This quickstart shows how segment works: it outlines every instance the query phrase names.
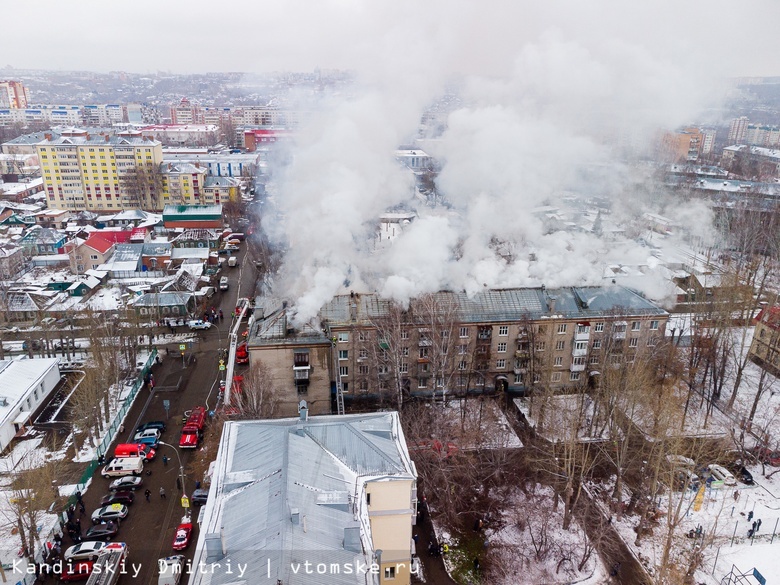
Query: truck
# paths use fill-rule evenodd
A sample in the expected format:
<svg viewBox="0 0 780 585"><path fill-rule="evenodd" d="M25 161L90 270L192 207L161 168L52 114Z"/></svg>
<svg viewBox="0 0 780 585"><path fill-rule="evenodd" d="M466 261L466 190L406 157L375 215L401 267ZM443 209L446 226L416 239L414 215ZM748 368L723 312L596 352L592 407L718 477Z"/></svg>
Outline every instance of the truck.
<svg viewBox="0 0 780 585"><path fill-rule="evenodd" d="M179 444L180 448L196 448L199 444L206 418L206 411L204 407L196 407L191 411L182 428L180 440Z"/></svg>
<svg viewBox="0 0 780 585"><path fill-rule="evenodd" d="M178 585L182 576L184 565L184 555L172 555L158 560L159 575L158 580L158 585Z"/></svg>
<svg viewBox="0 0 780 585"><path fill-rule="evenodd" d="M231 267L235 267L237 264L237 257L235 256L230 256L228 260L228 266Z"/></svg>
<svg viewBox="0 0 780 585"><path fill-rule="evenodd" d="M93 566L92 572L87 580L86 585L115 585L123 573L125 560L128 554L128 549L126 543L120 542L108 543L101 551Z"/></svg>

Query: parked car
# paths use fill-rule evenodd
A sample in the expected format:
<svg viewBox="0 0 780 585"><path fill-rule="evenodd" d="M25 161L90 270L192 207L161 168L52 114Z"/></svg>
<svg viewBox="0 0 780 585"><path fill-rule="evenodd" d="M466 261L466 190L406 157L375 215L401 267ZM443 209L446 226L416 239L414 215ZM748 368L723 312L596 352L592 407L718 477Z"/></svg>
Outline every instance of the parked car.
<svg viewBox="0 0 780 585"><path fill-rule="evenodd" d="M188 326L190 330L205 330L211 328L211 323L201 320L192 320L188 322Z"/></svg>
<svg viewBox="0 0 780 585"><path fill-rule="evenodd" d="M43 347L41 341L37 339L34 339L30 341L25 340L22 345L23 351L28 351L30 348L30 344L34 351L38 351Z"/></svg>
<svg viewBox="0 0 780 585"><path fill-rule="evenodd" d="M698 476L692 471L688 469L678 469L675 473L675 490L684 491L687 489L698 490L701 484Z"/></svg>
<svg viewBox="0 0 780 585"><path fill-rule="evenodd" d="M144 459L140 457L115 457L101 470L101 474L105 477L120 477L134 475L140 475L143 471L143 465Z"/></svg>
<svg viewBox="0 0 780 585"><path fill-rule="evenodd" d="M158 420L156 421L151 421L144 423L136 428L136 432L140 432L150 428L157 429L162 433L166 430L166 422Z"/></svg>
<svg viewBox="0 0 780 585"><path fill-rule="evenodd" d="M134 476L126 476L113 480L109 486L109 490L114 491L136 490L142 486L144 480L140 477Z"/></svg>
<svg viewBox="0 0 780 585"><path fill-rule="evenodd" d="M754 485L754 480L752 475L745 467L737 463L729 467L729 469L733 474L737 480L747 485Z"/></svg>
<svg viewBox="0 0 780 585"><path fill-rule="evenodd" d="M59 576L59 579L64 582L73 582L87 580L93 571L94 561L79 561L81 562L67 563L62 564L62 572Z"/></svg>
<svg viewBox="0 0 780 585"><path fill-rule="evenodd" d="M229 289L229 281L228 277L224 276L220 278L219 284L219 288L221 291L225 291Z"/></svg>
<svg viewBox="0 0 780 585"><path fill-rule="evenodd" d="M172 546L173 550L179 551L187 548L190 542L191 538L193 525L189 522L185 522L180 524L177 529L174 538Z"/></svg>
<svg viewBox="0 0 780 585"><path fill-rule="evenodd" d="M91 540L98 540L107 541L117 534L119 527L116 521L107 521L90 527L87 531L85 537Z"/></svg>
<svg viewBox="0 0 780 585"><path fill-rule="evenodd" d="M191 503L198 506L205 505L207 501L208 497L209 490L200 488L193 491L191 498Z"/></svg>
<svg viewBox="0 0 780 585"><path fill-rule="evenodd" d="M153 435L149 436L136 441L137 443L145 445L156 450L159 442L159 439Z"/></svg>
<svg viewBox="0 0 780 585"><path fill-rule="evenodd" d="M91 518L94 525L109 520L120 520L125 518L128 514L129 510L125 505L119 504L111 504L97 509L92 513Z"/></svg>
<svg viewBox="0 0 780 585"><path fill-rule="evenodd" d="M63 555L64 561L75 561L92 560L96 559L102 549L106 546L106 542L96 541L84 541L68 548Z"/></svg>
<svg viewBox="0 0 780 585"><path fill-rule="evenodd" d="M760 446L756 446L749 451L755 456L758 461L775 467L780 467L780 451L774 451L766 447Z"/></svg>
<svg viewBox="0 0 780 585"><path fill-rule="evenodd" d="M732 486L736 485L736 478L724 467L720 465L714 464L710 464L707 468L713 479L717 481L722 481L724 485L728 486Z"/></svg>
<svg viewBox="0 0 780 585"><path fill-rule="evenodd" d="M101 500L101 506L105 506L117 503L118 504L122 504L128 506L133 504L134 500L134 493L131 491L115 491L104 496Z"/></svg>
<svg viewBox="0 0 780 585"><path fill-rule="evenodd" d="M69 339L64 341L57 341L54 345L54 350L63 350L69 347L71 350L76 349L80 347L80 345L72 339Z"/></svg>
<svg viewBox="0 0 780 585"><path fill-rule="evenodd" d="M141 431L137 431L134 435L133 442L140 442L146 438L152 437L158 441L161 434L161 432L158 428L148 428Z"/></svg>

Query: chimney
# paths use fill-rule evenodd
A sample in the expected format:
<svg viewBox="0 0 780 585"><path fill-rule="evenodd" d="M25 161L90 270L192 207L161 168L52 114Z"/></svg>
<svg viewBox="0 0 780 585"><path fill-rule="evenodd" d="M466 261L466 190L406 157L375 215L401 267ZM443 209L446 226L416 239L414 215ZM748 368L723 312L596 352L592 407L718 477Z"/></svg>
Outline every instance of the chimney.
<svg viewBox="0 0 780 585"><path fill-rule="evenodd" d="M548 305L550 313L554 313L556 308L556 305L557 297L553 296L549 296L548 299Z"/></svg>
<svg viewBox="0 0 780 585"><path fill-rule="evenodd" d="M91 138L89 133L85 133L86 139L88 142L90 139Z"/></svg>
<svg viewBox="0 0 780 585"><path fill-rule="evenodd" d="M200 164L199 161L196 161L195 163L195 167L199 169L200 168Z"/></svg>
<svg viewBox="0 0 780 585"><path fill-rule="evenodd" d="M344 528L344 549L351 552L359 553L363 552L360 536L360 524L356 522Z"/></svg>
<svg viewBox="0 0 780 585"><path fill-rule="evenodd" d="M208 533L205 537L206 557L206 561L210 563L221 560L225 555L225 551L223 547L222 538L220 533Z"/></svg>
<svg viewBox="0 0 780 585"><path fill-rule="evenodd" d="M308 418L308 409L307 404L305 400L301 400L299 404L299 420L302 422L306 422Z"/></svg>
<svg viewBox="0 0 780 585"><path fill-rule="evenodd" d="M110 140L110 135L107 134L103 137L105 138L105 142L109 142Z"/></svg>
<svg viewBox="0 0 780 585"><path fill-rule="evenodd" d="M291 508L291 518L292 524L297 525L299 525L300 521L300 515L299 508L295 507L297 508Z"/></svg>
<svg viewBox="0 0 780 585"><path fill-rule="evenodd" d="M52 134L50 133L45 133L44 136L47 141L51 141L52 139Z"/></svg>

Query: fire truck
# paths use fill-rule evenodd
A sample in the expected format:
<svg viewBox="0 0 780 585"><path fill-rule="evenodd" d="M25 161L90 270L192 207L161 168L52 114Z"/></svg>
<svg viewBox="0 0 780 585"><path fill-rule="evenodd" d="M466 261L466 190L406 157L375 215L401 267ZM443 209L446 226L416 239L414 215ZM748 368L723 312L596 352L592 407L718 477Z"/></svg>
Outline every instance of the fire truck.
<svg viewBox="0 0 780 585"><path fill-rule="evenodd" d="M182 448L195 448L198 446L202 436L202 432L205 424L206 416L206 411L204 407L196 407L191 411L184 424L182 430L179 445Z"/></svg>
<svg viewBox="0 0 780 585"><path fill-rule="evenodd" d="M118 581L124 570L124 563L128 553L128 549L126 544L121 542L117 542L108 544L103 548L93 566L92 572L87 581L86 585L114 585Z"/></svg>

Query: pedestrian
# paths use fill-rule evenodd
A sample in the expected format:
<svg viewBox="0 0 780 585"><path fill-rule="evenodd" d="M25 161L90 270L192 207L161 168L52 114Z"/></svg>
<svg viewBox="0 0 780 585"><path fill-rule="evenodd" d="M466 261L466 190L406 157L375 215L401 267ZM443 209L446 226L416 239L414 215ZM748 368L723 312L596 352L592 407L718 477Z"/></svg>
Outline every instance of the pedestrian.
<svg viewBox="0 0 780 585"><path fill-rule="evenodd" d="M735 502L739 500L740 496L740 494L739 490L735 490L733 495Z"/></svg>
<svg viewBox="0 0 780 585"><path fill-rule="evenodd" d="M758 519L756 525L756 533L759 530L762 523L762 520L760 519Z"/></svg>
<svg viewBox="0 0 780 585"><path fill-rule="evenodd" d="M147 502L150 502L151 491L147 488L144 493L145 497Z"/></svg>
<svg viewBox="0 0 780 585"><path fill-rule="evenodd" d="M161 499L166 499L166 494L164 489L161 485L159 492Z"/></svg>
<svg viewBox="0 0 780 585"><path fill-rule="evenodd" d="M235 317L235 312L233 311L231 311L231 319L234 319Z"/></svg>
<svg viewBox="0 0 780 585"><path fill-rule="evenodd" d="M757 521L753 521L752 525L752 529L753 533L755 533L757 529Z"/></svg>
<svg viewBox="0 0 780 585"><path fill-rule="evenodd" d="M223 320L224 318L222 309L220 309L219 312L219 316L220 320Z"/></svg>
<svg viewBox="0 0 780 585"><path fill-rule="evenodd" d="M80 539L82 532L81 525L81 521L78 517L75 521L75 531L79 537Z"/></svg>
<svg viewBox="0 0 780 585"><path fill-rule="evenodd" d="M747 519L749 523L752 519L754 514L752 510L748 513Z"/></svg>
<svg viewBox="0 0 780 585"><path fill-rule="evenodd" d="M75 509L76 511L75 505L70 505L67 510L67 515L69 520L72 520L75 514Z"/></svg>
<svg viewBox="0 0 780 585"><path fill-rule="evenodd" d="M201 483L200 481L196 481L195 488L196 490L201 488Z"/></svg>
<svg viewBox="0 0 780 585"><path fill-rule="evenodd" d="M480 568L480 562L478 557L475 557L473 561L474 570L475 572L479 572Z"/></svg>
<svg viewBox="0 0 780 585"><path fill-rule="evenodd" d="M162 459L164 466L167 466L168 462L168 459L166 455L163 455Z"/></svg>
<svg viewBox="0 0 780 585"><path fill-rule="evenodd" d="M177 479L177 488L180 492L182 488L181 480L178 476Z"/></svg>
<svg viewBox="0 0 780 585"><path fill-rule="evenodd" d="M754 534L754 530L753 529L749 529L747 535L748 538L752 538Z"/></svg>
<svg viewBox="0 0 780 585"><path fill-rule="evenodd" d="M79 506L80 514L85 514L86 510L83 501L79 503Z"/></svg>
<svg viewBox="0 0 780 585"><path fill-rule="evenodd" d="M75 495L76 497L76 499L79 504L83 503L83 497L81 492L79 491L77 491Z"/></svg>
<svg viewBox="0 0 780 585"><path fill-rule="evenodd" d="M618 575L621 564L622 563L618 562L613 565L611 570L610 572L610 576L614 576L613 577Z"/></svg>

